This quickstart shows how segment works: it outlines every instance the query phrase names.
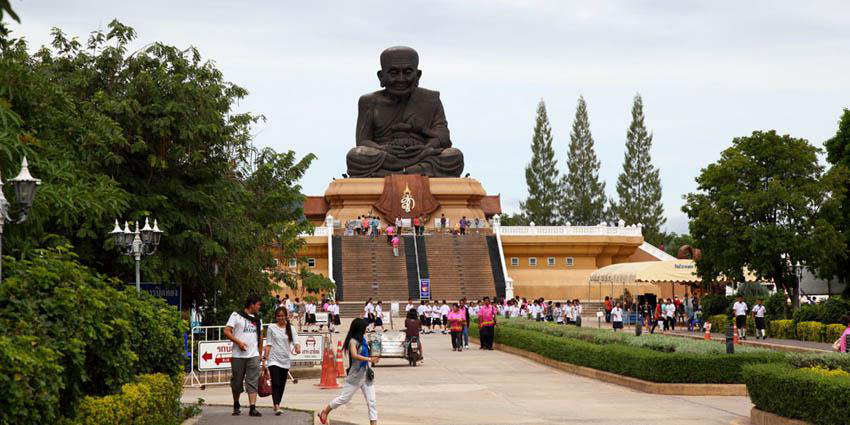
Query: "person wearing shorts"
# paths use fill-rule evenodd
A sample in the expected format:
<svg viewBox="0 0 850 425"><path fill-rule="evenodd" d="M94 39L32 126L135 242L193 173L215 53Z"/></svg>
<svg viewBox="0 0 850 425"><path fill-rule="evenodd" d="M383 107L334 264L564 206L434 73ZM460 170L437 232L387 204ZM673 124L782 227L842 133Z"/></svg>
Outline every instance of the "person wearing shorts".
<svg viewBox="0 0 850 425"><path fill-rule="evenodd" d="M766 333L765 329L766 327L765 318L766 308L763 304L763 299L757 299L757 304L753 307L752 312L755 321L756 329L756 339L763 338L761 339L766 339Z"/></svg>
<svg viewBox="0 0 850 425"><path fill-rule="evenodd" d="M743 296L738 295L737 299L739 299L734 303L732 308L735 315L736 324L739 338L746 340L746 322L748 307L744 300Z"/></svg>

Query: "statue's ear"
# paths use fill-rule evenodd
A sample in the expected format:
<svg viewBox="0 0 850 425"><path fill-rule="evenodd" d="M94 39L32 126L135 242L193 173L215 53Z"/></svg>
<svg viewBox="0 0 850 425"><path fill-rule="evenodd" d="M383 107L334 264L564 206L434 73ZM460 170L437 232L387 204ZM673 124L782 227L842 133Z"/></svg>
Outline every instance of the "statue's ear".
<svg viewBox="0 0 850 425"><path fill-rule="evenodd" d="M421 70L417 70L417 80L419 80L420 79L422 75L422 71Z"/></svg>
<svg viewBox="0 0 850 425"><path fill-rule="evenodd" d="M384 87L383 78L383 74L382 70L378 70L377 72L377 76L379 80L381 88L382 87Z"/></svg>

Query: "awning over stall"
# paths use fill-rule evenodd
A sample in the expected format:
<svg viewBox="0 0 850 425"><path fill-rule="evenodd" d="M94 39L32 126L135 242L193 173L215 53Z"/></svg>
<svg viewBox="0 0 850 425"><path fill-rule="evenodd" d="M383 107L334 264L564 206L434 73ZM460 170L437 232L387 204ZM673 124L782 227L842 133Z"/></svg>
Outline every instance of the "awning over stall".
<svg viewBox="0 0 850 425"><path fill-rule="evenodd" d="M697 276L695 261L687 259L678 259L677 260L622 263L614 264L596 270L589 277L587 281L600 284L607 283L623 284L642 283L698 283L702 280ZM756 281L756 276L748 272L744 274L747 281Z"/></svg>

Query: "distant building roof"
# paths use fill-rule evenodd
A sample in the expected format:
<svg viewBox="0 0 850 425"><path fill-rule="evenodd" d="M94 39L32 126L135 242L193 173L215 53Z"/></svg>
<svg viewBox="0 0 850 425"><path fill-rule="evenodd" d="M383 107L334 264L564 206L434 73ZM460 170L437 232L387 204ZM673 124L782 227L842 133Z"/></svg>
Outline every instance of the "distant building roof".
<svg viewBox="0 0 850 425"><path fill-rule="evenodd" d="M329 208L327 201L325 200L324 196L306 196L304 203L304 213L308 220L324 220Z"/></svg>
<svg viewBox="0 0 850 425"><path fill-rule="evenodd" d="M497 214L502 214L500 198L500 194L495 195L488 195L482 198L480 204L486 218L489 218Z"/></svg>

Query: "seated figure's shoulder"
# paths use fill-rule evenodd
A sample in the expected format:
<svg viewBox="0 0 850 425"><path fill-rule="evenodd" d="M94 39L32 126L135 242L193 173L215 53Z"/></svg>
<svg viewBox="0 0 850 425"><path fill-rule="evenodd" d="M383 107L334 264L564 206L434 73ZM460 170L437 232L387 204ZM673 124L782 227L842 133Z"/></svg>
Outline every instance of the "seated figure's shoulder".
<svg viewBox="0 0 850 425"><path fill-rule="evenodd" d="M377 92L368 93L361 96L358 101L358 105L365 106L372 105L381 99L381 91L375 91Z"/></svg>
<svg viewBox="0 0 850 425"><path fill-rule="evenodd" d="M417 87L416 89L417 95L422 97L424 99L435 101L439 101L440 94L439 91L426 89L427 88Z"/></svg>

